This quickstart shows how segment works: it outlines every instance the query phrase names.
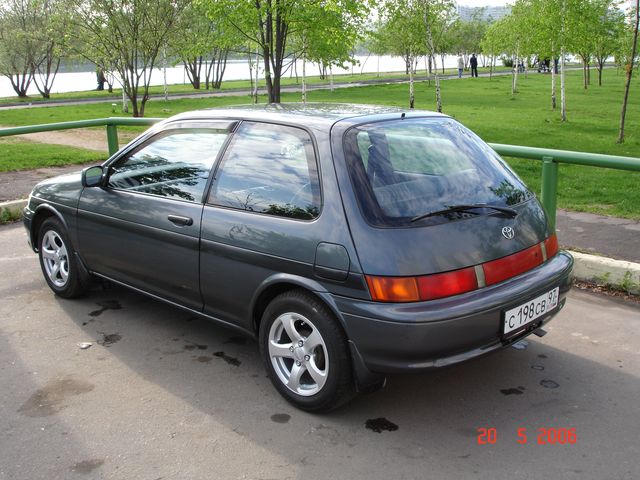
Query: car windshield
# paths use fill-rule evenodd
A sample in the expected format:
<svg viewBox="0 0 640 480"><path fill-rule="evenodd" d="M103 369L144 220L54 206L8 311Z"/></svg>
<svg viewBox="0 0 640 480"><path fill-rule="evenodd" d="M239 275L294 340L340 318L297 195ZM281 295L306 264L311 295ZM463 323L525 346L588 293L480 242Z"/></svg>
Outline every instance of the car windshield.
<svg viewBox="0 0 640 480"><path fill-rule="evenodd" d="M486 214L500 213L495 209L487 208L459 209L450 207L464 205L491 205L501 207L517 205L532 197L525 185L494 151L473 133L454 120L444 118L415 118L394 120L361 125L351 128L344 137L345 157L358 202L368 222L376 226L424 226Z"/></svg>

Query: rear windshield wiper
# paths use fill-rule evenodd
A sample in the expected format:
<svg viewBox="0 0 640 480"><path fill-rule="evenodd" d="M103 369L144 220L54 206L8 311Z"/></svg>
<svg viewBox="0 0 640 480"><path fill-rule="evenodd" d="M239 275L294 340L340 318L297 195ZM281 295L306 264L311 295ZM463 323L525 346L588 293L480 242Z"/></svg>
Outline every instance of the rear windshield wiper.
<svg viewBox="0 0 640 480"><path fill-rule="evenodd" d="M466 212L474 214L479 214L476 212L472 210L485 208L495 210L500 212L511 218L517 216L518 212L512 208L496 206L487 204L462 204L450 206L445 209L431 212L415 216L410 221L411 223L434 216L455 212Z"/></svg>

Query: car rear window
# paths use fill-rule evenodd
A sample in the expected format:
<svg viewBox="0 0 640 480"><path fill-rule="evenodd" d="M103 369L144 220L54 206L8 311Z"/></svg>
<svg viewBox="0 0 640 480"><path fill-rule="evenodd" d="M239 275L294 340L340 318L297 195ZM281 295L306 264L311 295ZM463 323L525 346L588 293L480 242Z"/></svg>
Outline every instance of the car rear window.
<svg viewBox="0 0 640 480"><path fill-rule="evenodd" d="M477 215L484 210L450 212L424 218L417 222L410 221L417 217L459 205L480 204L499 206L512 206L523 202L533 196L517 176L488 145L459 123L451 119L435 118L413 118L359 125L348 130L344 138L345 155L349 172L360 207L367 220L375 226L421 226L441 223ZM485 209L488 214L493 210Z"/></svg>

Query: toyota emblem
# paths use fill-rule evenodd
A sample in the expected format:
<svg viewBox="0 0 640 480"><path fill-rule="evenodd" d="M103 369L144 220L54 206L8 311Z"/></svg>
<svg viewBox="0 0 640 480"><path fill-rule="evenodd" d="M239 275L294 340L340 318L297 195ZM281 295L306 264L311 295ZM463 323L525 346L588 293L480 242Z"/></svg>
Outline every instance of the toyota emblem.
<svg viewBox="0 0 640 480"><path fill-rule="evenodd" d="M509 226L506 226L502 228L502 235L507 239L513 239L515 235L515 232L513 228Z"/></svg>

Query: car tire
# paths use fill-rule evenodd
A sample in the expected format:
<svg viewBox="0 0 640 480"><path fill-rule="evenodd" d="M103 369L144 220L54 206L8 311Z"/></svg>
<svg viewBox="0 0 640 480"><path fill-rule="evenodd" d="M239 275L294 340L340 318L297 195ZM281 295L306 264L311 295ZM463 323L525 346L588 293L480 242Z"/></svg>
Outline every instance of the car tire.
<svg viewBox="0 0 640 480"><path fill-rule="evenodd" d="M40 264L45 280L53 292L63 298L73 298L82 295L86 290L81 281L75 252L68 237L66 230L59 219L52 217L43 222L38 233L38 249Z"/></svg>
<svg viewBox="0 0 640 480"><path fill-rule="evenodd" d="M264 312L260 326L259 337L260 351L271 381L284 398L300 409L311 412L325 412L336 408L346 403L355 396L352 368L346 336L330 310L318 298L303 290L293 290L284 293L273 299Z"/></svg>

